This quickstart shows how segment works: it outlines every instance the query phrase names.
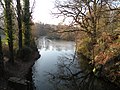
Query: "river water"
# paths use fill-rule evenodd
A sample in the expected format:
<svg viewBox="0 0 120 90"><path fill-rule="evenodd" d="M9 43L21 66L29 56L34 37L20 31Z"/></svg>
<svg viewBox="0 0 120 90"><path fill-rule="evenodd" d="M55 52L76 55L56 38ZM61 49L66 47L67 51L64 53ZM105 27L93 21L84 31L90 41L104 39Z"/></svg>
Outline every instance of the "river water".
<svg viewBox="0 0 120 90"><path fill-rule="evenodd" d="M110 84L106 84L105 82L102 82L98 79L97 78L90 74L83 74L81 69L80 69L78 60L76 60L75 51L75 43L70 41L52 40L47 39L46 37L43 37L38 39L37 44L39 52L41 55L41 57L36 61L34 66L33 67L32 72L33 70L33 79L34 85L36 89L37 90L114 90L116 89L114 88L109 87ZM84 76L86 77L83 77ZM86 83L87 82L89 83ZM98 83L99 82L101 83Z"/></svg>
<svg viewBox="0 0 120 90"><path fill-rule="evenodd" d="M33 79L35 84L36 90L55 90L55 89L54 85L50 82L50 74L52 74L58 71L59 71L60 66L59 68L58 65L58 64L63 63L68 63L71 59L72 61L75 50L75 43L70 41L59 41L46 39L44 36L44 38L40 38L37 43L39 52L41 55L42 56L38 59L33 67ZM67 58L68 58L69 58L69 60L65 62L66 61L62 61Z"/></svg>

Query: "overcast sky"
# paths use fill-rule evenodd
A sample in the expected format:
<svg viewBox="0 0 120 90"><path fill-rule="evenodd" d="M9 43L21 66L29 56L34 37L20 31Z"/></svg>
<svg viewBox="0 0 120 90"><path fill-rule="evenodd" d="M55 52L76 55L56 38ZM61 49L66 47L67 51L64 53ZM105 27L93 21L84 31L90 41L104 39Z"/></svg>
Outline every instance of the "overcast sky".
<svg viewBox="0 0 120 90"><path fill-rule="evenodd" d="M57 24L61 21L62 21L59 17L59 19L56 18L52 15L51 14L52 9L53 11L54 5L55 0L35 0L35 9L34 7L33 18L34 23L35 22L39 22L51 24ZM34 0L30 0L33 1L34 1Z"/></svg>

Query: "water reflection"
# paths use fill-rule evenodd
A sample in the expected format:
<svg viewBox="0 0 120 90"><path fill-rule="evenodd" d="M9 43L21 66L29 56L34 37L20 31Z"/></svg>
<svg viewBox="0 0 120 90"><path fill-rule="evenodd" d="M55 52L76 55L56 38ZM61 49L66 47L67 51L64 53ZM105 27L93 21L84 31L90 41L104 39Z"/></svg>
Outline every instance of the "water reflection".
<svg viewBox="0 0 120 90"><path fill-rule="evenodd" d="M63 41L61 40L62 41L58 40L60 41L56 40L52 40L48 39L45 37L41 38L40 37L37 41L38 50L39 49L51 50L62 51L60 50L65 50L65 51L74 49L74 43L72 42Z"/></svg>
<svg viewBox="0 0 120 90"><path fill-rule="evenodd" d="M54 86L49 83L51 82L48 82L48 78L47 77L46 72L49 72L53 73L57 71L57 66L56 66L58 62L60 57L66 55L64 56L68 56L70 57L74 52L74 42L59 41L53 40L54 41L49 40L44 37L45 38L40 38L37 43L38 43L39 53L40 51L41 57L41 58L37 60L34 66L33 67L33 79L35 84L36 90L57 90L53 87Z"/></svg>
<svg viewBox="0 0 120 90"><path fill-rule="evenodd" d="M53 87L54 85L54 89L57 90L118 90L118 88L116 87L106 80L106 81L102 78L101 77L99 78L94 75L92 71L86 70L81 69L83 70L81 70L79 66L79 62L78 62L75 60L71 58L69 57L71 56L61 56L63 57L59 57L59 61L56 66L57 66L57 68L56 72L52 73L54 72L50 73L52 72L47 72L46 75L48 79L48 80Z"/></svg>
<svg viewBox="0 0 120 90"><path fill-rule="evenodd" d="M69 56L66 55L66 56L59 57L58 62L56 65L57 69L56 72L50 73L52 72L47 72L46 74L49 82L53 85L54 85L55 90L78 90L79 85L78 81L78 77L81 76L82 76L82 71L80 69L79 65L77 61L73 59L73 55ZM81 74L81 75L79 74L80 72Z"/></svg>
<svg viewBox="0 0 120 90"><path fill-rule="evenodd" d="M87 70L86 67L87 64L84 64L84 61L86 60L79 60L82 62L78 62L77 58L74 53L75 51L75 47L74 42L60 41L51 40L47 39L44 37L45 38L40 38L37 43L38 43L39 53L40 51L41 56L36 62L34 66L33 67L33 78L36 89L37 90L113 90L117 89L111 85L111 84L106 81L103 81L100 77L99 79L93 75L92 71ZM85 66L85 70L84 68Z"/></svg>

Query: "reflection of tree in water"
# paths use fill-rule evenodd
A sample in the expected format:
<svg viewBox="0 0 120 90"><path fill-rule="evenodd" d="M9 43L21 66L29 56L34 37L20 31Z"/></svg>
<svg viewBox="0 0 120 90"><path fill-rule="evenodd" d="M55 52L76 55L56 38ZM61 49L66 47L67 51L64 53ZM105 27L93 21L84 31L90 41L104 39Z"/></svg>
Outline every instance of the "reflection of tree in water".
<svg viewBox="0 0 120 90"><path fill-rule="evenodd" d="M69 58L67 58L71 56L66 56L68 57L59 57L59 62L57 64L57 68L58 68L56 72L54 73L47 72L48 79L50 83L54 85L55 90L115 90L115 88L111 86L110 85L112 84L106 83L104 82L99 79L96 78L98 77L95 77L92 71L80 70L79 64L78 64L77 60Z"/></svg>
<svg viewBox="0 0 120 90"><path fill-rule="evenodd" d="M59 57L59 62L57 64L57 72L53 73L48 72L48 74L47 72L48 78L50 82L51 83L55 86L56 90L78 90L82 87L80 87L80 83L84 83L82 79L81 78L85 79L86 75L82 73L84 72L81 70L80 69L80 68L77 61L72 59L70 59L73 57L69 56L68 56L66 57ZM72 57L70 58L68 58L68 57Z"/></svg>
<svg viewBox="0 0 120 90"><path fill-rule="evenodd" d="M49 50L50 48L50 40L48 39L45 38L47 37L43 37L39 38L37 41L36 39L36 43L39 49L41 49L45 48L45 50Z"/></svg>
<svg viewBox="0 0 120 90"><path fill-rule="evenodd" d="M52 40L46 38L46 37L42 37L38 39L37 38L36 43L38 47L38 49L45 49L46 52L46 50L50 50L54 51L53 50L59 51L66 50L64 51L73 50L74 44L74 42L69 42L71 41L68 42L64 41L60 40L62 41L58 40Z"/></svg>

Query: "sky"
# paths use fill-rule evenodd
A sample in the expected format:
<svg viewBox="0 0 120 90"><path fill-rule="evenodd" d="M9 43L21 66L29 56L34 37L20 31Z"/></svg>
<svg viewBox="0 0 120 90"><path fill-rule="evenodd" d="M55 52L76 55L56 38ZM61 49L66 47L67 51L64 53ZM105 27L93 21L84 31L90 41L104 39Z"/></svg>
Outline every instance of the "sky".
<svg viewBox="0 0 120 90"><path fill-rule="evenodd" d="M52 16L51 11L55 10L52 8L54 8L54 4L55 0L35 0L35 8L34 6L32 17L33 15L33 21L36 22L41 22L47 24L45 23L50 24L57 24L63 21L62 20L61 18L56 18L53 14ZM31 0L30 4L31 3L32 4L34 0Z"/></svg>

